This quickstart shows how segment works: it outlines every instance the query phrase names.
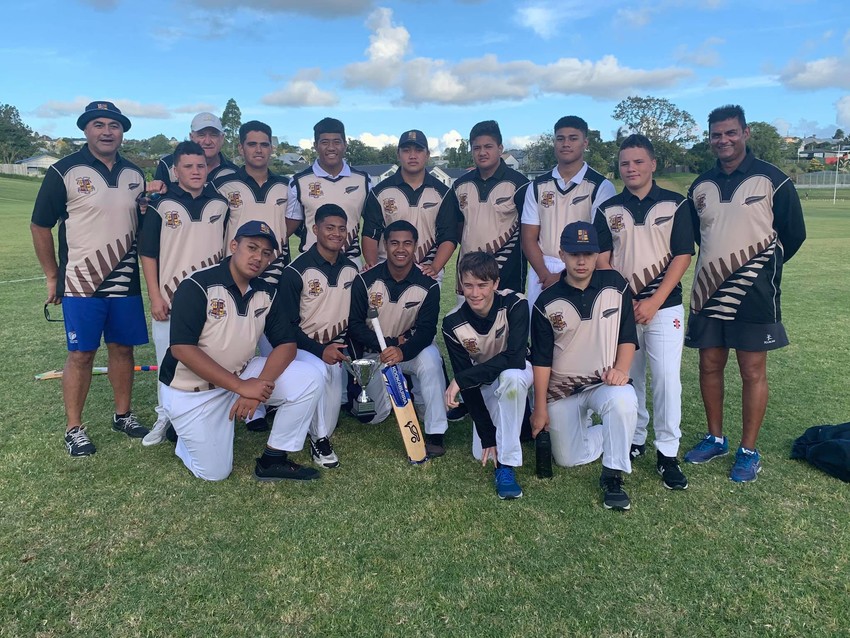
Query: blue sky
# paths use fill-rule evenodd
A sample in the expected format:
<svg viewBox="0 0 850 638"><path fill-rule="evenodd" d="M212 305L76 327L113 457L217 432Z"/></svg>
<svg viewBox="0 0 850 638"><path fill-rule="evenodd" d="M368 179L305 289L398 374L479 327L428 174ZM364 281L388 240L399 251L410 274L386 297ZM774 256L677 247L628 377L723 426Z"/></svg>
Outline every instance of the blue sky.
<svg viewBox="0 0 850 638"><path fill-rule="evenodd" d="M521 147L566 114L579 114L611 140L619 124L610 117L617 102L628 95L664 97L691 113L702 128L712 107L733 102L745 107L749 121L770 121L782 134L831 136L838 126L850 133L850 13L842 1L699 0L611 1L489 0L384 2L368 0L244 0L237 5L226 0L20 0L6 8L3 40L0 44L0 101L16 105L28 126L51 136L80 136L74 122L86 103L97 98L115 100L134 122L128 137L141 138L161 133L181 139L188 134L190 118L201 109L220 114L229 97L236 98L243 118L265 120L280 138L294 144L311 139L313 123L327 114L344 120L348 136L376 146L392 142L407 128L422 128L432 141L432 151L441 151L483 118L499 120L507 147Z"/></svg>

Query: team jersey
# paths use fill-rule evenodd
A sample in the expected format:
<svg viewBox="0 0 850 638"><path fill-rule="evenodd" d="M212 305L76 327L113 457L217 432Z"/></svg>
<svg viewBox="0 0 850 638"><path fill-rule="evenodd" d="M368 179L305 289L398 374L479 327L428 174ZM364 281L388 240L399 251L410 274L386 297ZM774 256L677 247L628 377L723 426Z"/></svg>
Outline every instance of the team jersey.
<svg viewBox="0 0 850 638"><path fill-rule="evenodd" d="M281 298L287 313L288 319L295 331L298 348L310 352L320 358L325 347L332 342L345 343L350 304L351 288L359 269L352 261L340 255L333 264L323 258L315 244L285 268L279 283Z"/></svg>
<svg viewBox="0 0 850 638"><path fill-rule="evenodd" d="M195 272L181 282L174 296L170 321L170 345L161 365L159 378L162 383L179 390L194 392L214 389L215 386L177 360L172 353L174 345L188 345L197 346L222 367L238 376L254 356L260 336L264 333L273 347L296 341L291 325L286 319L277 297L279 291L259 278L251 279L247 292L243 295L233 279L230 269L230 256L214 266Z"/></svg>
<svg viewBox="0 0 850 638"><path fill-rule="evenodd" d="M362 171L352 168L344 161L342 171L335 177L331 177L316 161L312 166L294 175L290 183L290 193L286 217L302 220L306 231L302 252L307 250L315 244L316 237L312 229L315 224L315 213L322 204L332 203L341 207L346 212L348 232L344 248L344 255L349 258L359 257L361 253L359 240L361 215L371 184L369 175Z"/></svg>
<svg viewBox="0 0 850 638"><path fill-rule="evenodd" d="M357 276L352 285L348 332L359 354L364 351L380 352L381 348L371 324L367 319L368 307L377 308L379 322L388 346L400 347L404 361L409 361L419 355L422 350L432 343L436 334L437 321L440 309L440 285L433 279L423 274L415 265L402 280L396 281L391 274L388 265L384 262ZM404 336L404 343L399 345L400 336Z"/></svg>
<svg viewBox="0 0 850 638"><path fill-rule="evenodd" d="M615 363L618 345L626 343L638 344L631 294L628 282L615 270L597 270L593 274L585 291L577 289L567 283L565 275L556 283L543 291L535 302L531 321L532 365L551 368L547 397L549 403L602 383L602 374Z"/></svg>
<svg viewBox="0 0 850 638"><path fill-rule="evenodd" d="M527 191L522 218L522 224L540 226L538 243L544 256L558 258L561 233L566 225L578 221L593 222L596 210L600 204L616 194L613 184L585 163L582 169L568 182L561 178L556 166L551 172L536 177Z"/></svg>
<svg viewBox="0 0 850 638"><path fill-rule="evenodd" d="M605 202L598 208L594 222L599 240L600 252L611 251L610 265L626 278L635 300L647 299L655 293L665 276L670 263L677 255L692 255L694 251L693 233L687 201L682 195L659 187L654 182L648 194L641 200L627 189ZM664 308L681 305L682 301L682 285L679 281L659 308Z"/></svg>
<svg viewBox="0 0 850 638"><path fill-rule="evenodd" d="M496 291L492 307L486 317L479 317L465 302L444 317L442 324L443 337L457 383L484 447L495 446L495 427L480 390L480 386L494 383L502 372L508 369L525 369L528 354L529 308L524 296L509 290Z"/></svg>
<svg viewBox="0 0 850 638"><path fill-rule="evenodd" d="M748 149L746 157L731 175L726 175L718 165L698 177L690 188L688 196L696 241L700 245L691 297L691 313L723 320L740 320L753 323L775 323L781 321L780 288L783 264L795 254L805 240L806 232L799 196L789 178L776 167L755 157Z"/></svg>
<svg viewBox="0 0 850 638"><path fill-rule="evenodd" d="M90 297L123 297L140 295L140 282L137 254L137 233L142 219L135 199L146 190L144 175L137 166L117 154L111 170L93 155L86 144L82 149L58 161L48 169L35 202L31 222L37 226L51 228L59 222L58 239L59 266L57 296Z"/></svg>
<svg viewBox="0 0 850 638"><path fill-rule="evenodd" d="M281 249L261 277L273 285L277 284L284 267L290 262L290 256L285 216L289 193L289 178L269 172L266 180L261 187L241 166L236 172L219 177L212 183L214 187L228 202L230 210L230 219L226 229L225 246L229 246L240 226L249 221L264 221L272 230L279 240Z"/></svg>
<svg viewBox="0 0 850 638"><path fill-rule="evenodd" d="M498 262L500 275L500 289L524 291L526 263L522 254L520 240L520 220L522 216L524 202L529 181L527 177L507 166L501 159L500 164L495 173L487 180L482 179L478 169L468 172L456 180L453 187L458 203L463 229L458 260L469 252L482 251L493 254ZM460 287L458 280L458 294Z"/></svg>
<svg viewBox="0 0 850 638"><path fill-rule="evenodd" d="M174 157L172 153L161 158L158 164L155 172L154 179L162 181L169 185L175 184L178 182L174 167ZM235 173L239 168L219 151L219 165L215 168L209 171L207 177L207 182L213 182L217 177Z"/></svg>
<svg viewBox="0 0 850 638"><path fill-rule="evenodd" d="M228 216L227 202L208 186L196 198L174 183L163 197L149 204L139 237L138 249L141 256L157 259L159 292L170 304L180 282L192 273L216 264L225 256L223 238Z"/></svg>
<svg viewBox="0 0 850 638"><path fill-rule="evenodd" d="M447 240L457 245L457 201L452 190L426 171L422 185L415 190L405 182L400 170L375 186L367 196L363 212L363 236L378 240L378 257L382 260L387 257L382 235L384 228L395 221L404 220L414 225L419 235L415 258L415 264L431 264L440 245Z"/></svg>

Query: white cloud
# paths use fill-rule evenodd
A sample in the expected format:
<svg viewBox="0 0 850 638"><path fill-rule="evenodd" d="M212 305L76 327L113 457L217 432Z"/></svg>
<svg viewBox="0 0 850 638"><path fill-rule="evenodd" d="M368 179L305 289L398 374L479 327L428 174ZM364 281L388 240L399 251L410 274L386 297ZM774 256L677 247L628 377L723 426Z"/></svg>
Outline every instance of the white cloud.
<svg viewBox="0 0 850 638"><path fill-rule="evenodd" d="M845 130L845 134L850 128L850 95L845 95L836 102L836 122Z"/></svg>
<svg viewBox="0 0 850 638"><path fill-rule="evenodd" d="M539 135L527 135L523 136L514 136L507 139L505 146L506 149L522 149L530 144L535 142L539 139Z"/></svg>
<svg viewBox="0 0 850 638"><path fill-rule="evenodd" d="M297 141L297 146L302 149L309 149L313 148L314 140L306 138L302 138Z"/></svg>
<svg viewBox="0 0 850 638"><path fill-rule="evenodd" d="M558 13L554 7L543 4L531 4L533 5L522 6L517 9L517 19L521 25L532 30L539 36L545 39L549 39L557 33L560 21Z"/></svg>
<svg viewBox="0 0 850 638"><path fill-rule="evenodd" d="M702 67L710 67L717 66L720 62L720 56L718 52L715 48L725 43L723 39L715 37L711 37L692 49L686 45L680 45L674 53L674 58L678 61L692 64Z"/></svg>
<svg viewBox="0 0 850 638"><path fill-rule="evenodd" d="M398 136L384 133L374 134L367 132L359 134L358 139L368 146L379 149L389 144L396 145L398 142Z"/></svg>
<svg viewBox="0 0 850 638"><path fill-rule="evenodd" d="M841 57L828 57L806 62L794 62L788 65L780 75L780 81L789 88L802 90L828 88L850 89L850 52Z"/></svg>
<svg viewBox="0 0 850 638"><path fill-rule="evenodd" d="M172 110L177 113L197 114L203 112L208 112L217 113L218 107L216 105L208 103L194 103L196 104L191 104L179 106Z"/></svg>
<svg viewBox="0 0 850 638"><path fill-rule="evenodd" d="M54 118L72 115L78 115L82 113L87 105L94 100L88 97L79 96L70 101L59 101L51 100L37 107L34 111L35 116L45 118ZM171 113L169 109L163 105L157 104L143 104L134 100L122 99L110 100L120 109L123 114L129 117L137 117L151 119L171 119Z"/></svg>
<svg viewBox="0 0 850 638"><path fill-rule="evenodd" d="M281 89L261 97L262 104L277 106L332 106L339 103L339 97L334 93L319 88L315 81L320 77L321 73L320 69L304 69L297 74Z"/></svg>
<svg viewBox="0 0 850 638"><path fill-rule="evenodd" d="M343 70L346 86L366 86L379 89L394 85L397 81L402 68L403 57L409 50L410 35L406 28L392 24L392 10L385 8L379 8L370 15L366 23L372 34L370 38L370 45L366 51L367 61L350 64Z"/></svg>

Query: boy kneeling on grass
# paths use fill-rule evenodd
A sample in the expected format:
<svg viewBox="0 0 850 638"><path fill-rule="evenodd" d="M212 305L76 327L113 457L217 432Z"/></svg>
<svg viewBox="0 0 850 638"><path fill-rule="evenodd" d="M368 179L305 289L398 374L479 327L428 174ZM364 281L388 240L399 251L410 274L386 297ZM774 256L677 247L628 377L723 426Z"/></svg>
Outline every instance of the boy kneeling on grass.
<svg viewBox="0 0 850 638"><path fill-rule="evenodd" d="M194 273L179 285L173 299L171 312L170 343L160 370L163 406L179 437L175 452L194 476L207 480L223 480L231 473L233 460L234 417L249 419L262 401L278 408L265 451L256 464L254 477L261 481L317 479L319 472L288 460L286 453L302 449L307 430L318 403L323 380L320 372L310 365L294 360L296 354L295 335L277 297L277 289L260 278L279 246L273 231L264 222L250 221L240 227L229 247L232 254L217 265ZM264 332L273 348L268 357L254 357L258 341Z"/></svg>
<svg viewBox="0 0 850 638"><path fill-rule="evenodd" d="M553 457L556 464L567 467L586 464L602 457L601 487L605 509L630 510L630 499L622 487L622 472L631 473L630 448L637 420L637 398L629 379L629 370L638 343L630 289L625 279L614 270L595 270L600 248L594 226L586 222L574 222L566 226L561 234L559 255L566 266L559 280L541 293L534 305L531 323L531 334L535 403L531 418L533 436L544 430L550 431ZM602 424L588 425L584 417L589 409L601 416Z"/></svg>

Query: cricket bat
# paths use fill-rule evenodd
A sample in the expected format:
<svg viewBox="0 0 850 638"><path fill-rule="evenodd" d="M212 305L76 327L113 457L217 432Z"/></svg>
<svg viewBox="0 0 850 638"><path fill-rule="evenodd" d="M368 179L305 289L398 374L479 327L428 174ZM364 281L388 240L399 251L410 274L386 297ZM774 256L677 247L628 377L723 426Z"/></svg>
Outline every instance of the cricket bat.
<svg viewBox="0 0 850 638"><path fill-rule="evenodd" d="M63 369L55 369L35 375L35 380L58 379L62 378L63 374ZM140 371L157 371L159 366L134 366L133 370L137 372ZM108 373L108 367L93 367L92 372L93 375L104 375Z"/></svg>
<svg viewBox="0 0 850 638"><path fill-rule="evenodd" d="M424 438L404 376L397 365L383 367L382 372L386 387L410 463L419 464L428 460ZM382 350L386 349L386 342L379 323L377 309L371 306L367 313L367 317L371 322Z"/></svg>

